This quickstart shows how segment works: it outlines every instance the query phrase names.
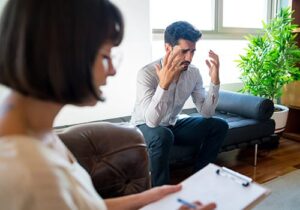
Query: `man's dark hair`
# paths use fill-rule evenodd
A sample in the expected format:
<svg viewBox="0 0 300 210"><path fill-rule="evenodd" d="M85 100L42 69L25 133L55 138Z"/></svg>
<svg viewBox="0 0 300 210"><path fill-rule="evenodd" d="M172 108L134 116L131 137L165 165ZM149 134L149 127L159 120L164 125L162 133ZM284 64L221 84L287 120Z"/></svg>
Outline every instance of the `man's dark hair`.
<svg viewBox="0 0 300 210"><path fill-rule="evenodd" d="M107 41L111 41L115 46L119 45L123 37L123 31L124 27L121 13L112 3L107 0L9 0L3 11L0 24L0 83L5 85L23 94L44 100L49 100L64 104L68 103L75 104L81 103L92 96L100 99L93 81L93 65L100 47Z"/></svg>
<svg viewBox="0 0 300 210"><path fill-rule="evenodd" d="M168 26L165 31L164 36L165 43L167 43L171 45L172 46L174 46L178 44L179 39L182 39L190 41L194 43L195 43L201 38L202 34L202 33L189 23L185 21L177 21Z"/></svg>

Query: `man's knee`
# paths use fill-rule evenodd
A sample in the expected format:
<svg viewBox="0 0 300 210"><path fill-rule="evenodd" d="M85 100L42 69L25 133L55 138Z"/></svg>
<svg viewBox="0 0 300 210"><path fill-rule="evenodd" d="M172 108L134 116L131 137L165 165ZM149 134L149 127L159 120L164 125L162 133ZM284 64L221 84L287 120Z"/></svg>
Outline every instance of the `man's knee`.
<svg viewBox="0 0 300 210"><path fill-rule="evenodd" d="M163 127L157 127L156 131L156 135L154 136L153 136L155 143L157 147L160 147L164 149L170 149L173 144L174 140L174 136L171 130L167 128Z"/></svg>
<svg viewBox="0 0 300 210"><path fill-rule="evenodd" d="M174 141L174 136L171 130L165 127L161 126L154 128L150 128L148 127L147 131L141 129L144 135L146 141L148 145L148 147L162 148L166 148L166 149L171 147Z"/></svg>
<svg viewBox="0 0 300 210"><path fill-rule="evenodd" d="M212 121L212 125L215 130L216 128L216 132L221 133L225 135L227 132L229 127L227 122L225 120L218 118L211 118Z"/></svg>

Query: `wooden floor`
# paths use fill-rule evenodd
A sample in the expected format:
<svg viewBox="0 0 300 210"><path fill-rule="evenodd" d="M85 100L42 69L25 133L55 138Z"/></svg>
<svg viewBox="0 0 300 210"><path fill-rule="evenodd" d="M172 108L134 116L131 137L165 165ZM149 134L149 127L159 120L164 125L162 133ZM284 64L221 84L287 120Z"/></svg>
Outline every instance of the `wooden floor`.
<svg viewBox="0 0 300 210"><path fill-rule="evenodd" d="M278 148L270 150L271 149L258 149L258 160L256 168L253 166L254 156L254 148L250 148L220 153L215 163L220 166L224 166L228 168L232 169L242 174L246 175L250 177L255 181L259 183L263 183L290 172L297 169L300 169L300 142L294 141L287 139L281 138L280 143Z"/></svg>
<svg viewBox="0 0 300 210"><path fill-rule="evenodd" d="M250 147L245 149L238 149L227 152L220 153L215 163L220 166L224 166L245 175L251 177L255 181L259 183L264 183L278 177L297 169L300 169L300 142L294 141L287 139L281 138L280 140L279 147L275 149L266 149L258 148L258 158L256 167L253 166L254 158L254 147ZM173 170L173 173L171 173L171 184L176 184L182 181L186 178L192 175L192 168L187 168L184 170Z"/></svg>

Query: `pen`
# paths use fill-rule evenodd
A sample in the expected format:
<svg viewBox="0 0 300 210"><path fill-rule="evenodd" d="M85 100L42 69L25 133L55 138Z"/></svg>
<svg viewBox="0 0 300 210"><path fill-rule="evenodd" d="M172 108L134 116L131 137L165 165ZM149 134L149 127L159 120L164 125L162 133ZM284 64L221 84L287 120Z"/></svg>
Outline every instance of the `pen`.
<svg viewBox="0 0 300 210"><path fill-rule="evenodd" d="M196 209L196 206L193 204L180 198L178 198L177 201L182 204L190 208L195 209Z"/></svg>

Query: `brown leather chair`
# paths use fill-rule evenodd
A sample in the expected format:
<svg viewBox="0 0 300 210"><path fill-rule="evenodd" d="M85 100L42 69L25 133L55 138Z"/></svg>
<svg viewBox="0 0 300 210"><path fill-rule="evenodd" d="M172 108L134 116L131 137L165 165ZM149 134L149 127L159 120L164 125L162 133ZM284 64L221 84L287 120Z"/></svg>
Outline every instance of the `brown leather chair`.
<svg viewBox="0 0 300 210"><path fill-rule="evenodd" d="M74 155L82 166L86 169L91 176L94 185L98 193L104 198L114 197L124 195L138 193L150 188L150 179L148 165L148 158L143 136L135 127L125 126L103 122L98 122L96 123L89 123L72 126L65 129L61 129L57 131L58 135Z"/></svg>

